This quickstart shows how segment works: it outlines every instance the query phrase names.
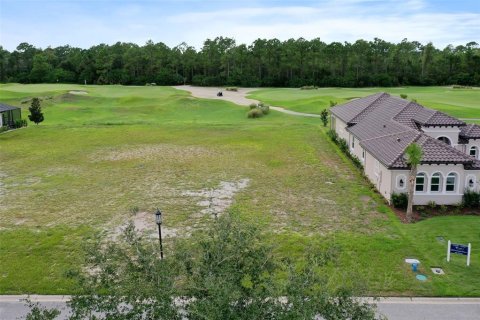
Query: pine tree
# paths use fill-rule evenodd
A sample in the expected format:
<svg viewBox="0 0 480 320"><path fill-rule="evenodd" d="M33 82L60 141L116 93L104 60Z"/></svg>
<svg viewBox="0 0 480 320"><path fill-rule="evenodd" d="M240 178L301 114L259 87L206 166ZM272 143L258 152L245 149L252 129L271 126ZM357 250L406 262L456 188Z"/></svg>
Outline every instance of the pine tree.
<svg viewBox="0 0 480 320"><path fill-rule="evenodd" d="M40 100L37 98L33 98L32 101L30 108L29 106L30 115L28 116L30 121L31 121L38 125L38 123L42 122L44 119L40 104Z"/></svg>

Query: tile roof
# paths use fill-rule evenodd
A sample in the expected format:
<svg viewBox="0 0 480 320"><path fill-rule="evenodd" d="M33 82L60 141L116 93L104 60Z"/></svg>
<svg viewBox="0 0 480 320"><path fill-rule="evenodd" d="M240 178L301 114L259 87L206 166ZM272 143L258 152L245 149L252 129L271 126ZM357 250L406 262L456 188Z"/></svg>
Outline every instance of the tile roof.
<svg viewBox="0 0 480 320"><path fill-rule="evenodd" d="M12 110L21 109L18 107L12 106L1 103L0 104L0 112L2 112Z"/></svg>
<svg viewBox="0 0 480 320"><path fill-rule="evenodd" d="M356 117L375 102L378 99L382 97L386 93L378 93L366 97L353 100L341 105L331 108L330 111L343 121L348 124Z"/></svg>
<svg viewBox="0 0 480 320"><path fill-rule="evenodd" d="M360 145L364 148L383 164L390 168L407 168L408 166L404 158L405 148L413 142L419 143L423 151L422 163L429 164L441 164L458 163L473 167L480 166L480 164L475 164L473 159L464 153L445 143L435 139L423 133L420 127L437 126L458 126L465 138L476 137L480 138L480 127L471 125L467 126L464 122L438 111L425 108L417 103L391 96L386 93L378 93L370 96L345 103L330 109L333 114L348 124L347 130L359 139Z"/></svg>
<svg viewBox="0 0 480 320"><path fill-rule="evenodd" d="M480 126L479 126L475 124L469 124L461 128L460 137L466 139L480 139Z"/></svg>

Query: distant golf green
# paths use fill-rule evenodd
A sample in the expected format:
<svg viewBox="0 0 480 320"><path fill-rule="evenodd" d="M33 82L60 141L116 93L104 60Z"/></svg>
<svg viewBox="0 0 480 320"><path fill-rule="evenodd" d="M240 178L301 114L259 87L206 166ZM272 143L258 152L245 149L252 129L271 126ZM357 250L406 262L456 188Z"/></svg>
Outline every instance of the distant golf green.
<svg viewBox="0 0 480 320"><path fill-rule="evenodd" d="M83 245L99 232L110 238L127 220L150 214L159 206L164 213L166 253L174 236L185 236L211 219L211 215L203 212L208 190L220 190L222 185L248 181L243 189L222 195L232 201L230 209L259 224L272 242L278 245L276 255L297 260L308 247L334 255L335 259L324 267L330 278L329 286L363 286L370 295L480 296L480 216L454 216L434 218L410 225L403 225L356 169L327 138L325 129L318 119L291 116L274 111L260 119L247 119L247 108L223 101L192 98L187 92L167 87L148 87L0 84L1 102L22 107L25 119L31 97L40 97L46 120L40 124L0 134L0 294L38 293L43 295L76 293L76 285L66 276L73 270L82 270ZM262 89L250 94L254 98L299 111L318 112L332 100L340 102L384 89L321 89L310 91L291 89ZM430 96L451 106L449 113L464 113L477 118L475 96L480 92L476 89L458 91L438 88L395 89L422 103ZM437 241L437 235L461 243L471 243L474 251L470 268L466 268L464 257L456 256L446 264L446 243ZM421 260L420 271L429 276L426 282L419 282L403 259L413 257ZM429 266L441 266L446 274L442 276L432 275Z"/></svg>
<svg viewBox="0 0 480 320"><path fill-rule="evenodd" d="M311 90L289 89L280 89L276 88L268 89L262 89L252 92L249 97L269 103L276 106L281 106L295 111L315 113L319 114L322 110L329 107L329 102L334 101L340 103L347 101L354 98L363 97L380 91L389 93L396 96L400 96L400 94L406 94L409 100L414 99L424 106L448 113L453 116L461 118L469 118L480 119L480 88L460 89L444 86L446 87L422 87L378 88L361 88L357 89L347 88L320 88Z"/></svg>

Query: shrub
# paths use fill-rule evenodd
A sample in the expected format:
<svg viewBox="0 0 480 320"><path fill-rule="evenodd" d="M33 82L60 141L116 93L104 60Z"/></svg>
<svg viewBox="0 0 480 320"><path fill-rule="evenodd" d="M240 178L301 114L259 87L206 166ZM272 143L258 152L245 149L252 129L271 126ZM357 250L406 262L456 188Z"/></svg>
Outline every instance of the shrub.
<svg viewBox="0 0 480 320"><path fill-rule="evenodd" d="M337 105L337 102L335 101L330 101L330 107L333 107Z"/></svg>
<svg viewBox="0 0 480 320"><path fill-rule="evenodd" d="M333 130L331 129L327 131L327 134L330 138L335 144L338 144L338 134Z"/></svg>
<svg viewBox="0 0 480 320"><path fill-rule="evenodd" d="M441 205L439 209L440 213L445 214L448 212L448 207L445 205Z"/></svg>
<svg viewBox="0 0 480 320"><path fill-rule="evenodd" d="M251 110L257 108L257 104L253 103L249 105L249 109Z"/></svg>
<svg viewBox="0 0 480 320"><path fill-rule="evenodd" d="M347 153L345 154L349 153L349 149L348 144L346 140L342 138L339 138L338 140L338 144L342 152Z"/></svg>
<svg viewBox="0 0 480 320"><path fill-rule="evenodd" d="M316 86L303 86L299 89L304 90L309 90L318 89L318 87Z"/></svg>
<svg viewBox="0 0 480 320"><path fill-rule="evenodd" d="M400 97L403 99L407 99L408 97L408 95L406 94L400 94Z"/></svg>
<svg viewBox="0 0 480 320"><path fill-rule="evenodd" d="M433 201L429 201L427 205L428 205L429 208L433 210L434 209L435 209L437 205L435 201L431 200Z"/></svg>
<svg viewBox="0 0 480 320"><path fill-rule="evenodd" d="M466 189L464 192L463 198L462 201L463 206L469 208L476 208L480 207L480 193L472 190Z"/></svg>
<svg viewBox="0 0 480 320"><path fill-rule="evenodd" d="M0 133L4 132L8 130L8 127L4 126L3 126L1 127L0 128Z"/></svg>
<svg viewBox="0 0 480 320"><path fill-rule="evenodd" d="M237 92L238 91L238 87L226 87L225 90L228 91L233 91Z"/></svg>
<svg viewBox="0 0 480 320"><path fill-rule="evenodd" d="M264 115L262 111L262 110L258 109L260 108L256 108L251 110L247 113L247 117L250 118L259 118L263 116Z"/></svg>
<svg viewBox="0 0 480 320"><path fill-rule="evenodd" d="M269 106L267 105L263 105L265 106L260 107L260 109L264 115L270 114L269 113Z"/></svg>
<svg viewBox="0 0 480 320"><path fill-rule="evenodd" d="M406 209L408 204L408 197L407 193L392 193L391 197L391 201L393 205L395 208Z"/></svg>

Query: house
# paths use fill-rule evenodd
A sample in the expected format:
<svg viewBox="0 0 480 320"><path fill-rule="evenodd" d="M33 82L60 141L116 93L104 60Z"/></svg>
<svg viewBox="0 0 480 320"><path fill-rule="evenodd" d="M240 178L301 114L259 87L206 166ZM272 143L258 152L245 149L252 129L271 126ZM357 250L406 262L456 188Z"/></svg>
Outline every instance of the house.
<svg viewBox="0 0 480 320"><path fill-rule="evenodd" d="M1 103L0 104L0 127L6 126L9 127L13 127L15 123L15 121L20 120L21 120L21 108L8 105Z"/></svg>
<svg viewBox="0 0 480 320"><path fill-rule="evenodd" d="M405 149L412 143L416 143L423 149L423 157L418 169L413 200L415 205L425 205L432 201L438 204L450 205L461 203L465 188L479 192L480 170L480 126L466 123L444 113L426 108L414 102L392 96L386 93L379 93L353 100L331 108L331 129L347 142L351 153L357 157L363 164L365 174L385 198L390 201L392 193L407 193L409 169L405 159Z"/></svg>

